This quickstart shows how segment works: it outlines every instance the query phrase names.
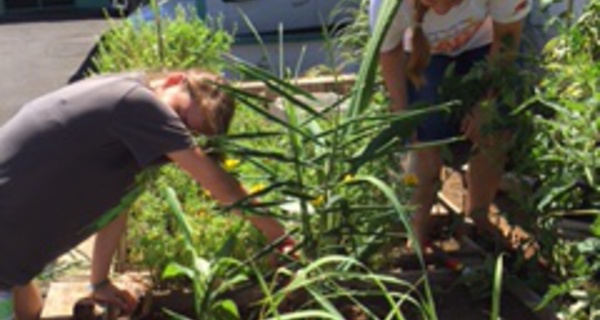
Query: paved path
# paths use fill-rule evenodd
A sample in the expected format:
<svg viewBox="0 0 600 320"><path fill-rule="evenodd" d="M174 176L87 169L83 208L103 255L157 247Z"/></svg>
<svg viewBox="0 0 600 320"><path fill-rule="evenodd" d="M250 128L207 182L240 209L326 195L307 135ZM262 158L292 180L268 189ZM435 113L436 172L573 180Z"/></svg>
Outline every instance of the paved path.
<svg viewBox="0 0 600 320"><path fill-rule="evenodd" d="M0 126L25 103L47 92L58 88L64 85L72 74L75 73L87 54L99 37L103 30L107 29L107 23L105 19L100 17L84 17L78 15L59 16L47 13L42 17L27 17L13 18L9 21L0 21L0 98Z"/></svg>

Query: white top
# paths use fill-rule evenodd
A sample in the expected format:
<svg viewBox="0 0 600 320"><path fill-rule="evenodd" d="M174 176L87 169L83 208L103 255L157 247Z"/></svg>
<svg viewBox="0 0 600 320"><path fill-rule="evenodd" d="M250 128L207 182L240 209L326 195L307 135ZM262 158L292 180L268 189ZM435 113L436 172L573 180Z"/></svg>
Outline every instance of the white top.
<svg viewBox="0 0 600 320"><path fill-rule="evenodd" d="M454 56L468 50L478 48L491 43L493 38L493 22L504 23L516 22L524 18L531 9L531 0L463 0L460 4L454 7L444 15L440 15L431 9L427 12L422 23L423 29L431 45L432 53ZM412 51L411 42L414 4L413 0L404 0L394 18L381 47L382 52L390 51L398 45L404 36L404 47L406 51ZM369 10L371 29L375 26L382 2L387 0L370 0L370 6Z"/></svg>

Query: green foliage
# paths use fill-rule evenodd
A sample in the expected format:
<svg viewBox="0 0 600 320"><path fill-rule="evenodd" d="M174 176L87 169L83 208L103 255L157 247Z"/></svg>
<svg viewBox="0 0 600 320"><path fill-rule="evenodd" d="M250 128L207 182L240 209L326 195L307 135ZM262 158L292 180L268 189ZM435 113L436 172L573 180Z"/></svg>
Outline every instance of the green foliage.
<svg viewBox="0 0 600 320"><path fill-rule="evenodd" d="M567 62L571 59L577 56L579 57L584 56L588 57L594 61L600 61L600 18L597 13L600 12L600 1L596 0L591 0L586 6L582 14L573 24L569 24L562 35L550 41L546 48L547 58L554 62ZM574 13L568 12L569 16Z"/></svg>
<svg viewBox="0 0 600 320"><path fill-rule="evenodd" d="M338 26L333 31L335 46L340 49L339 53L342 61L346 64L351 64L360 63L367 43L368 43L370 36L368 9L369 1L361 0L343 0L339 2L339 6L347 5L348 9L335 13L349 16L348 20L342 20L346 24Z"/></svg>
<svg viewBox="0 0 600 320"><path fill-rule="evenodd" d="M566 216L589 216L588 222L600 216L600 185L598 179L600 173L600 74L598 32L599 28L600 2L593 0L588 4L580 18L549 43L544 50L543 78L537 86L535 96L526 104L534 118L534 136L523 148L530 150L528 160L521 163L523 170L536 178L535 185L528 197L526 210L535 214L538 238L559 280L546 294L545 302L559 301L566 319L591 319L598 315L600 292L598 288L598 265L595 261L600 261L597 239L590 239L580 243L557 237L558 230L553 222Z"/></svg>
<svg viewBox="0 0 600 320"><path fill-rule="evenodd" d="M274 289L276 283L260 282L266 296L257 315L257 319L331 319L342 320L347 318L344 307L353 306L353 313L358 313L369 319L408 319L404 315L408 307L417 310L426 319L433 319L435 311L422 304L413 296L418 296L418 289L411 284L390 276L373 273L369 268L356 260L345 256L335 255L329 255L318 259L297 270L292 270L284 268L280 269L276 278L290 279L280 290ZM302 308L289 312L282 312L282 305L294 300L298 296L305 296L306 300ZM365 302L375 300L381 301L375 306Z"/></svg>
<svg viewBox="0 0 600 320"><path fill-rule="evenodd" d="M563 281L550 291L546 299L562 298L587 307L576 309L583 314L597 314L598 288L592 278L598 267L598 243L591 240L580 245L556 241L552 218L570 211L598 208L600 143L600 67L597 60L598 1L592 1L586 19L549 46L543 82L522 70L483 65L467 76L450 82L446 88L448 104L392 116L386 113L388 103L374 85L378 51L383 35L401 1L384 1L383 15L370 38L345 36L341 41L363 59L355 87L345 96L339 96L331 103L326 103L284 79L236 60L221 62L221 54L228 49L231 38L221 31L211 29L201 20L186 20L181 12L175 20L139 26L126 22L117 26L105 37L97 63L103 73L136 69L183 69L194 67L217 70L226 64L243 79L259 81L278 96L279 117L265 109L266 99L232 87L224 88L237 98L239 112L232 127L232 136L216 138L216 148L230 156L224 166L248 187L250 197L224 209L241 208L247 213L271 215L281 219L295 234L304 260L296 261L279 271L289 276L296 270L290 283L282 289L269 282L262 266L255 268L265 292L261 318L295 319L312 318L343 319L334 302L339 297L356 302L367 315L375 315L355 298L364 293L341 286L342 280L358 280L376 285L393 311L381 319L405 319L399 305L406 303L416 306L424 318L436 319L435 306L428 286L424 297L417 298L390 288L386 284L405 285L392 278L371 273L372 262L382 256L385 244L413 238L408 222L410 208L405 207L412 189L401 178L399 162L403 152L416 146L408 145L415 123L429 112L454 108L467 112L489 89L500 93L496 105L509 107L510 118L495 115L490 130L520 127L520 132L511 141L519 150L519 169L536 176L539 186L528 199L541 244L556 245L553 260ZM261 236L241 221L218 213L214 202L188 176L171 166L166 166L157 172L152 172L144 183L145 192L132 208L135 223L130 233L131 261L151 268L156 275L164 268L163 276L189 278L196 296L196 312L208 318L222 319L235 318L238 313L230 302L219 300L217 294L246 280L240 260L253 262L263 245ZM288 295L302 288L306 289L312 298L296 311L284 314L277 311ZM492 315L498 315L502 268L499 259L494 285L490 287L495 303ZM357 22L347 30L366 30L365 1L361 1ZM259 196L262 204L251 207L252 201ZM516 82L522 84L521 90L513 90ZM222 287L217 279L228 279Z"/></svg>
<svg viewBox="0 0 600 320"><path fill-rule="evenodd" d="M545 296L541 306L543 306L553 301L558 301L563 307L561 311L564 318L569 319L593 319L600 314L600 239L596 238L589 238L584 241L579 243L574 243L561 241L555 248L554 253L556 261L562 261L558 266L557 272L560 276L561 281L551 286Z"/></svg>
<svg viewBox="0 0 600 320"><path fill-rule="evenodd" d="M311 262L337 255L343 255L366 262L373 261L385 243L397 241L397 231L401 229L403 238L413 238L408 223L408 209L404 206L410 194L409 188L398 176L388 173L399 171L399 154L412 146L403 146L409 139L415 122L426 113L448 109L443 106L397 115L387 114L387 102L374 93L373 85L375 64L369 62L361 71L355 88L346 96L339 96L333 102L325 103L316 96L258 68L233 60L232 65L240 78L259 81L278 96L277 102L268 108L277 112L267 112L265 99L234 88L227 88L238 100L240 109L233 126L233 133L219 143L220 150L239 160L235 175L249 186L258 186L256 195L263 200L263 208L286 223L290 229L299 229L296 238L301 241L302 254ZM271 316L290 319L309 315L339 319L339 312L325 299L336 293L319 294L315 292L314 299L295 312ZM260 318L264 318L276 311L286 294L265 285L268 308ZM423 308L425 318L436 319L432 296L428 289ZM374 40L368 52L373 60L376 54L378 42ZM389 316L395 319L404 319L401 312ZM401 293L402 299L408 299L407 294ZM390 20L382 19L384 24Z"/></svg>
<svg viewBox="0 0 600 320"><path fill-rule="evenodd" d="M582 17L574 26L549 44L546 50L545 74L532 103L543 111L535 117L536 135L532 146L533 166L532 171L539 173L540 185L536 197L537 211L544 212L579 210L597 208L600 203L600 187L597 180L600 175L600 120L600 66L594 56L594 50L585 50L582 46L587 47L598 40L598 35L594 36L596 25L586 32L581 26L589 26L591 21L596 21L600 11L597 1L593 1L587 8ZM556 46L557 43L570 44L566 47ZM581 34L588 34L588 37L581 38Z"/></svg>
<svg viewBox="0 0 600 320"><path fill-rule="evenodd" d="M406 203L410 193L401 191L409 188L402 180L389 174L389 167L394 171L400 170L398 152L403 142L408 140L412 132L411 128L419 117L426 113L445 108L440 107L397 115L382 114L387 106L385 103L374 103L360 115L352 117L348 105L353 102L341 98L330 105L321 105L312 94L301 91L287 82L249 65L239 64L238 71L246 78L262 81L272 90L279 93L279 104L271 108L280 108L281 119L265 111L262 99L232 88L230 89L240 103L241 110L232 127L234 131L221 145L224 152L241 160L237 175L242 181L252 181L249 185L262 185L261 198L270 203L269 211L299 227L306 255L313 258L333 253L342 253L368 260L373 251L370 247L381 246L382 242L390 240L384 236L399 226L407 213L403 206L394 209L390 200L381 189L364 186L357 188L350 184L356 174L381 178L398 193L406 196L398 203Z"/></svg>
<svg viewBox="0 0 600 320"><path fill-rule="evenodd" d="M490 320L500 319L500 307L502 287L502 278L504 270L503 265L503 257L501 254L497 259L494 274L493 288L492 297L492 309L490 315Z"/></svg>
<svg viewBox="0 0 600 320"><path fill-rule="evenodd" d="M99 56L93 61L101 73L118 72L133 70L166 70L196 68L200 67L217 72L221 67L221 53L228 51L233 40L231 36L220 27L218 22L211 23L201 20L195 13L193 8L187 9L188 14L179 6L174 19L157 19L154 23L142 22L141 18L111 21L111 28L103 35L99 51Z"/></svg>
<svg viewBox="0 0 600 320"><path fill-rule="evenodd" d="M191 242L196 253L208 260L215 259L220 250L229 240L231 233L237 233L236 241L230 250L230 256L243 260L248 258L260 248L264 243L262 235L243 220L232 214L223 214L214 201L203 189L185 173L180 170L173 165L166 165L154 172L152 177L146 177L145 182L146 187L145 191L131 208L130 213L133 221L128 232L128 239L129 247L128 258L130 263L151 270L155 280L160 280L159 274L169 263L185 261L188 254L185 243ZM183 235L176 227L178 223L170 212L169 208L162 195L162 189L171 186L176 190L182 206L181 211L185 214L187 222L191 230L191 235Z"/></svg>
<svg viewBox="0 0 600 320"><path fill-rule="evenodd" d="M194 307L197 319L215 320L240 319L236 305L231 300L220 299L219 295L248 279L240 271L244 267L243 263L237 260L229 258L231 254L228 249L220 251L221 255L209 260L199 256L194 238L194 228L188 220L188 216L184 212L175 192L172 188L164 187L162 190L170 211L177 222L176 228L181 231L183 238L182 246L188 257L180 262L171 262L164 270L162 276L167 279L184 277L191 281L194 294ZM234 232L228 235L230 240L235 241L239 235Z"/></svg>
<svg viewBox="0 0 600 320"><path fill-rule="evenodd" d="M224 165L249 188L250 196L226 209L241 208L247 213L277 215L292 228L299 228L298 239L306 256L312 260L334 253L350 254L368 262L386 241L393 241L392 237L385 237L391 229L407 222L407 213L401 204L409 196L408 187L389 175L387 168L398 164L397 146L408 139L410 131L398 129L412 122L416 115L406 114L401 117L381 116L381 110L387 106L381 100L372 106L375 59L378 41L369 45L368 56L371 62L361 71L357 85L349 97L343 97L321 109L314 96L257 68L235 61L236 69L244 79L260 80L279 96L285 116L284 121L264 111L264 99L230 87L242 110L233 124L233 135L216 139L216 146L230 156ZM256 267L256 256L263 254L252 249L260 246L262 238L240 221L212 214L216 210L213 201L184 174L172 166L165 166L158 171L146 173L142 180L145 192L132 207L133 225L129 234L131 263L151 268L155 276L164 268L163 277L188 278L194 290L197 313L209 318L236 318L236 312L231 303L219 300L216 294L245 280L239 260L251 261L258 272L262 274L262 266ZM221 65L217 60L225 47L227 37L193 28L206 28L201 22L185 23L180 14L174 22L157 20L155 24L136 26L126 23L116 28L106 36L97 63L102 72L124 71L134 69L208 67ZM403 319L402 313L395 307L400 301L414 301L406 293L388 292L385 287L379 287L395 311L388 318ZM428 318L435 319L435 311L430 293L421 308ZM315 298L323 309L322 313L336 314L323 295L316 293ZM350 183L356 173L362 173L371 186ZM377 150L378 159L369 158L363 150ZM392 18L389 14L378 29L379 35ZM261 196L260 207L249 205L252 199ZM361 271L358 276L371 279L373 275ZM225 286L218 286L217 279L227 279ZM210 54L200 60L199 51ZM347 103L353 106L347 110L340 110ZM397 200L395 189L405 199ZM394 133L382 136L381 130ZM351 278L350 270L345 270L345 274ZM215 54L206 49L215 47ZM386 183L375 176L385 177Z"/></svg>

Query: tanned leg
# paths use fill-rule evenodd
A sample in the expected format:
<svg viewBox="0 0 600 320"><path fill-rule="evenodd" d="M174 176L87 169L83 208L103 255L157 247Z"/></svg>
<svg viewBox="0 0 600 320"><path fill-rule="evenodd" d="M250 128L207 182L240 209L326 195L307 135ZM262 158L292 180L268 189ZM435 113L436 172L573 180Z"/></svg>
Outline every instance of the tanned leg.
<svg viewBox="0 0 600 320"><path fill-rule="evenodd" d="M504 170L506 156L502 153L494 151L487 152L486 150L480 151L473 155L469 162L469 170L467 173L468 197L466 212L470 214L480 231L488 233L493 232L492 219L489 213L489 208L497 192Z"/></svg>
<svg viewBox="0 0 600 320"><path fill-rule="evenodd" d="M42 298L38 289L36 285L32 281L26 285L13 288L13 291L15 307L15 314L18 320L36 320L40 318L41 312L43 307L43 303Z"/></svg>
<svg viewBox="0 0 600 320"><path fill-rule="evenodd" d="M431 219L430 215L432 207L435 201L440 182L440 174L442 166L440 147L436 147L419 150L411 151L414 157L414 161L412 167L417 178L418 182L414 192L410 204L415 207L415 211L411 218L412 227L421 246L427 243L429 240L428 234L430 230Z"/></svg>
<svg viewBox="0 0 600 320"><path fill-rule="evenodd" d="M476 153L472 155L469 161L469 170L467 174L468 198L465 210L472 218L478 227L479 231L492 236L497 240L503 240L502 230L507 226L501 226L497 223L505 224L506 220L497 221L502 216L492 217L489 212L489 207L494 199L500 184L506 162L506 153L504 149L504 141L509 140L510 136L508 132L485 132L481 129L490 121L490 115L489 110L480 107L476 107L467 115L463 121L462 128L465 135L478 149Z"/></svg>

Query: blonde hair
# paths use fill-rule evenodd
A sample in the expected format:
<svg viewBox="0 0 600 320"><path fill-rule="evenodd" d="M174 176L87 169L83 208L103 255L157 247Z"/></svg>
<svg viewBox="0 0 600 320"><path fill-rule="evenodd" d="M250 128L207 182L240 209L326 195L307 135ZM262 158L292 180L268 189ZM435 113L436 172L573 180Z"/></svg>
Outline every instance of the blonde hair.
<svg viewBox="0 0 600 320"><path fill-rule="evenodd" d="M148 86L152 80L164 78L175 72L180 72L186 75L186 79L185 84L189 92L192 99L200 109L203 121L202 130L198 133L208 136L224 135L228 132L235 110L235 100L221 88L227 84L225 79L211 72L198 69L191 69L193 70L179 71L146 72L144 81ZM223 162L225 158L221 151L216 148L216 141L209 139L204 147L205 151L210 157L219 162Z"/></svg>
<svg viewBox="0 0 600 320"><path fill-rule="evenodd" d="M205 120L206 130L203 134L210 135L221 135L226 134L229 129L231 121L234 115L235 109L234 99L230 95L226 94L222 88L226 83L225 79L213 73L201 70L191 70L186 72L188 89L193 98L198 104Z"/></svg>
<svg viewBox="0 0 600 320"><path fill-rule="evenodd" d="M426 84L426 79L424 75L425 70L429 64L431 53L431 49L430 44L424 32L422 25L425 15L430 8L426 6L419 0L414 0L415 8L413 15L414 22L412 40L412 52L408 61L406 71L407 78L411 81L414 86L418 89Z"/></svg>
<svg viewBox="0 0 600 320"><path fill-rule="evenodd" d="M186 84L192 98L199 108L203 117L204 127L200 133L209 136L226 134L228 130L235 111L235 103L233 98L227 94L221 88L228 84L223 78L211 72L199 69L192 69L183 71L172 70L155 72L153 71L145 73L145 84L149 86L152 81L165 78L171 74L179 72L186 75Z"/></svg>

